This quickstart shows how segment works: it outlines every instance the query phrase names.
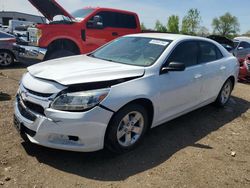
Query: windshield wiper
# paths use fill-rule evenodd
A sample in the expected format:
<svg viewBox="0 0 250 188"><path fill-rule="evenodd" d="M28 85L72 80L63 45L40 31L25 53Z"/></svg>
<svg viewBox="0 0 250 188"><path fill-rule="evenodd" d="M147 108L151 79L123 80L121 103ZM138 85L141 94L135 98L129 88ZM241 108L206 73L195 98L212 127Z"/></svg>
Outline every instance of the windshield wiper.
<svg viewBox="0 0 250 188"><path fill-rule="evenodd" d="M87 56L91 57L103 60L111 62L117 62L110 59L107 59L98 57L93 54L90 54Z"/></svg>

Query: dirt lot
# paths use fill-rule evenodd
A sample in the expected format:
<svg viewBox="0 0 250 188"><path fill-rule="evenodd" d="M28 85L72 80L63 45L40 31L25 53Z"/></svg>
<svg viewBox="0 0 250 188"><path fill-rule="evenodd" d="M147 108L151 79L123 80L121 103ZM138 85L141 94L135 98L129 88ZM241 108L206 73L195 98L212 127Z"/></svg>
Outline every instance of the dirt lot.
<svg viewBox="0 0 250 188"><path fill-rule="evenodd" d="M220 187L250 187L250 85L244 84L238 84L228 105L223 109L218 109L211 105L205 107L195 111L150 131L147 135L141 146L132 152L118 156L114 156L105 151L101 151L92 153L82 153L68 152L49 149L31 144L22 140L13 126L12 119L13 109L12 105L18 85L18 81L26 70L24 65L19 66L11 69L0 70L0 72L9 77L7 78L0 75L0 91L6 94L1 94L0 99L0 187L120 187ZM232 156L233 152L237 152L235 156Z"/></svg>

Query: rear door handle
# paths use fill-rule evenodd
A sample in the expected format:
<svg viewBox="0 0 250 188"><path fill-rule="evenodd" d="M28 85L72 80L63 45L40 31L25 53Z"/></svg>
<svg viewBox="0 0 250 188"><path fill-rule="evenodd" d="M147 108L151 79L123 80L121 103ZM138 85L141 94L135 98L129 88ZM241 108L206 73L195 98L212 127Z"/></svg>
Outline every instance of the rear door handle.
<svg viewBox="0 0 250 188"><path fill-rule="evenodd" d="M118 33L116 32L112 32L112 36L118 36Z"/></svg>
<svg viewBox="0 0 250 188"><path fill-rule="evenodd" d="M194 78L196 79L200 79L202 76L202 74L195 74Z"/></svg>
<svg viewBox="0 0 250 188"><path fill-rule="evenodd" d="M220 69L221 70L225 70L227 68L225 66L221 66Z"/></svg>

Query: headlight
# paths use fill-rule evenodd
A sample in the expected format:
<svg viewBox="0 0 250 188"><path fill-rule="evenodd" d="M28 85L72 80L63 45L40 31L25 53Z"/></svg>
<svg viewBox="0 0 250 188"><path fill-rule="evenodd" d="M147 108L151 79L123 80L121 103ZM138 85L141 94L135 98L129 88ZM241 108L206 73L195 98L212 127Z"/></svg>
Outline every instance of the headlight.
<svg viewBox="0 0 250 188"><path fill-rule="evenodd" d="M42 30L40 29L38 29L36 34L37 40L37 46L39 42L40 37L41 39L42 34Z"/></svg>
<svg viewBox="0 0 250 188"><path fill-rule="evenodd" d="M108 94L110 89L101 89L99 90L95 90L79 92L69 93L63 94L59 96L52 102L51 107L52 108L57 110L66 111L73 111L75 112L80 111L84 111L89 109L92 108L100 103Z"/></svg>

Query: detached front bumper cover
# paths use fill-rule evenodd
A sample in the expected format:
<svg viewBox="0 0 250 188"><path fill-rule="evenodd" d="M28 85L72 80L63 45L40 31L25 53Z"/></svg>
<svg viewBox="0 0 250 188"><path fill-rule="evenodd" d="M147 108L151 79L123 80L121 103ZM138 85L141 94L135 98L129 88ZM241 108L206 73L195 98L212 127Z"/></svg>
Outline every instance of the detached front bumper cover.
<svg viewBox="0 0 250 188"><path fill-rule="evenodd" d="M42 61L44 58L46 54L47 50L48 49L32 46L28 46L24 45L14 44L13 47L13 49L17 57L19 58L32 59Z"/></svg>

